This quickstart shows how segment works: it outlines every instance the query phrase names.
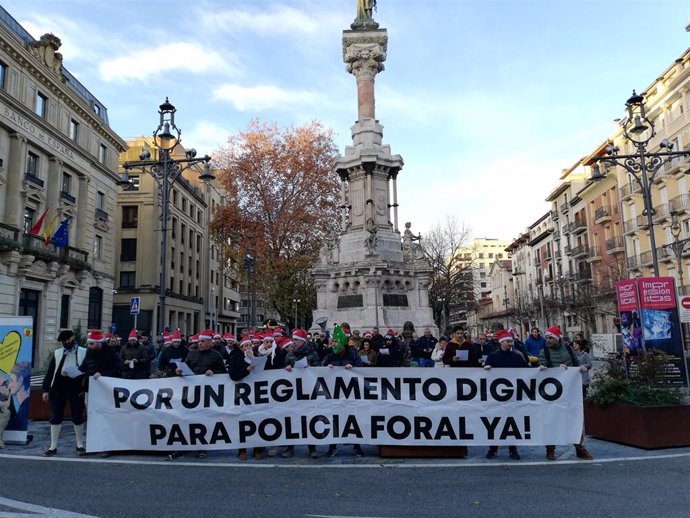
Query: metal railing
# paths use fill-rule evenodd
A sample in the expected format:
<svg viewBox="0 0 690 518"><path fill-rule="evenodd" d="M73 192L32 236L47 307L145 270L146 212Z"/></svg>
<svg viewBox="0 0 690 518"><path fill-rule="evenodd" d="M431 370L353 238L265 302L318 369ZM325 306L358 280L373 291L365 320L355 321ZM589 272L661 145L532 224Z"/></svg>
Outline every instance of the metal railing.
<svg viewBox="0 0 690 518"><path fill-rule="evenodd" d="M16 249L20 248L21 244L19 241L19 229L3 223L0 223L0 250L9 250Z"/></svg>
<svg viewBox="0 0 690 518"><path fill-rule="evenodd" d="M88 269L88 252L72 247L56 247L51 243L46 244L43 237L24 233L22 241L22 252L48 260L55 260L68 263L75 269Z"/></svg>
<svg viewBox="0 0 690 518"><path fill-rule="evenodd" d="M601 258L601 248L598 246L589 247L587 251L589 261L590 260L600 260Z"/></svg>
<svg viewBox="0 0 690 518"><path fill-rule="evenodd" d="M620 196L622 200L633 195L633 186L631 183L627 183L622 186L619 190Z"/></svg>
<svg viewBox="0 0 690 518"><path fill-rule="evenodd" d="M580 244L572 248L572 254L574 258L578 257L582 255L586 255L588 252L588 247L585 245Z"/></svg>
<svg viewBox="0 0 690 518"><path fill-rule="evenodd" d="M628 256L626 259L628 269L633 270L639 270L641 267L641 261L639 256Z"/></svg>
<svg viewBox="0 0 690 518"><path fill-rule="evenodd" d="M606 241L606 246L607 252L610 252L618 250L620 251L624 250L625 245L625 241L623 236L614 236Z"/></svg>
<svg viewBox="0 0 690 518"><path fill-rule="evenodd" d="M25 172L25 180L34 184L40 187L44 187L44 181L37 176L31 173L27 172L26 174Z"/></svg>
<svg viewBox="0 0 690 518"><path fill-rule="evenodd" d="M603 206L596 209L595 211L594 220L596 224L606 219L610 219L612 214L611 215L611 210L609 206Z"/></svg>

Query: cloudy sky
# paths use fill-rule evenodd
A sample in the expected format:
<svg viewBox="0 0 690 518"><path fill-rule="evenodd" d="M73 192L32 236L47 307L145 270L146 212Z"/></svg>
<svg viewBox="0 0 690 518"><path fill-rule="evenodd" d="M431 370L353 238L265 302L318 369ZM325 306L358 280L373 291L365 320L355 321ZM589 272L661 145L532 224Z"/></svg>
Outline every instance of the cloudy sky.
<svg viewBox="0 0 690 518"><path fill-rule="evenodd" d="M455 214L479 237L514 238L549 208L543 198L557 185L559 175L609 136L632 89L643 90L690 46L690 1L379 0L375 18L389 33L387 69L376 78L377 116L384 127L384 141L406 161L399 179L400 217L421 232ZM340 35L355 17L356 0L108 0L2 0L2 4L35 38L48 31L62 38L64 63L108 109L111 126L124 138L151 134L157 124L157 107L167 94L178 109L177 120L184 145L209 154L254 117L286 126L317 119L334 129L340 149L351 142L349 130L356 117L355 79L344 71Z"/></svg>

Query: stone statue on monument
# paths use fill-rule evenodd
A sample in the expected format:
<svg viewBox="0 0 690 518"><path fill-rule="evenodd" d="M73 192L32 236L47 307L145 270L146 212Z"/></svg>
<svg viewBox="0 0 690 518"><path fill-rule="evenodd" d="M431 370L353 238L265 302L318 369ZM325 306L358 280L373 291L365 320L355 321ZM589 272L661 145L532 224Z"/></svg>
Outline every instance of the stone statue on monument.
<svg viewBox="0 0 690 518"><path fill-rule="evenodd" d="M411 222L405 222L405 230L403 234L402 248L403 252L403 257L405 262L412 262L423 258L423 251L419 242L417 241L421 241L421 234L415 236L410 229L411 225Z"/></svg>
<svg viewBox="0 0 690 518"><path fill-rule="evenodd" d="M368 217L365 224L365 230L369 233L365 240L365 245L368 251L368 255L372 255L376 250L378 242L378 238L377 234L378 228L373 217Z"/></svg>
<svg viewBox="0 0 690 518"><path fill-rule="evenodd" d="M321 248L320 253L320 260L322 265L328 265L340 262L339 261L338 244L338 238L335 229L333 229L326 238L324 243Z"/></svg>
<svg viewBox="0 0 690 518"><path fill-rule="evenodd" d="M355 30L360 29L376 29L379 27L378 23L373 20L373 12L376 8L376 0L357 0L357 17L350 27Z"/></svg>

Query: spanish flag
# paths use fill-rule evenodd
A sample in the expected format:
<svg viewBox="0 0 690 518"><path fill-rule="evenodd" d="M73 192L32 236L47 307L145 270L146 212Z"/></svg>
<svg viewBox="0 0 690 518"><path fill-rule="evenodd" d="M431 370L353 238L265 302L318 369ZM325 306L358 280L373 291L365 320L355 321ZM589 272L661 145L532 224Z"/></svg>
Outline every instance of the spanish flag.
<svg viewBox="0 0 690 518"><path fill-rule="evenodd" d="M57 212L51 220L49 224L45 228L43 232L44 243L47 248L51 242L51 238L54 233L54 229L55 225L59 218L59 214Z"/></svg>
<svg viewBox="0 0 690 518"><path fill-rule="evenodd" d="M41 228L48 213L50 209L46 207L46 209L35 224L33 225L29 231L29 234L34 235L39 235L41 231Z"/></svg>

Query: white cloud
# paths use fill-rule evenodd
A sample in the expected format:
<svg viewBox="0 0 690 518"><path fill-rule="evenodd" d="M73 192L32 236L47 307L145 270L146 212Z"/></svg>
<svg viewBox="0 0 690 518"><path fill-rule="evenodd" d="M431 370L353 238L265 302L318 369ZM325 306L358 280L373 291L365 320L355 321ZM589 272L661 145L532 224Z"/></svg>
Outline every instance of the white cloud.
<svg viewBox="0 0 690 518"><path fill-rule="evenodd" d="M343 18L336 12L328 12L321 9L310 11L283 5L275 5L264 11L252 11L237 9L232 9L214 12L206 9L200 14L201 23L206 29L230 33L246 31L269 36L295 34L314 36L321 34L333 34L343 23Z"/></svg>
<svg viewBox="0 0 690 518"><path fill-rule="evenodd" d="M217 149L226 144L227 140L235 131L208 120L203 120L198 122L192 130L184 132L182 136L182 144L187 148L195 148L198 152L198 157L207 154L211 155Z"/></svg>
<svg viewBox="0 0 690 518"><path fill-rule="evenodd" d="M238 111L259 111L274 108L288 108L296 106L312 105L318 102L322 104L328 102L322 94L301 90L289 90L273 85L261 85L246 87L235 84L225 84L213 89L213 99L230 102Z"/></svg>
<svg viewBox="0 0 690 518"><path fill-rule="evenodd" d="M79 60L94 60L96 56L92 45L80 45L79 42L84 40L93 41L99 41L93 39L97 34L102 37L102 33L97 33L94 27L89 24L78 23L73 19L57 15L46 16L41 14L33 13L29 20L20 21L21 25L37 40L44 34L51 33L60 38L62 44L59 50L67 63Z"/></svg>
<svg viewBox="0 0 690 518"><path fill-rule="evenodd" d="M149 77L172 71L186 71L195 74L211 73L215 74L237 72L236 60L234 56L226 54L223 56L218 52L205 48L197 42L180 42L160 45L154 48L140 49L133 52L103 61L99 67L100 77L105 81L120 81L135 80L146 81Z"/></svg>

